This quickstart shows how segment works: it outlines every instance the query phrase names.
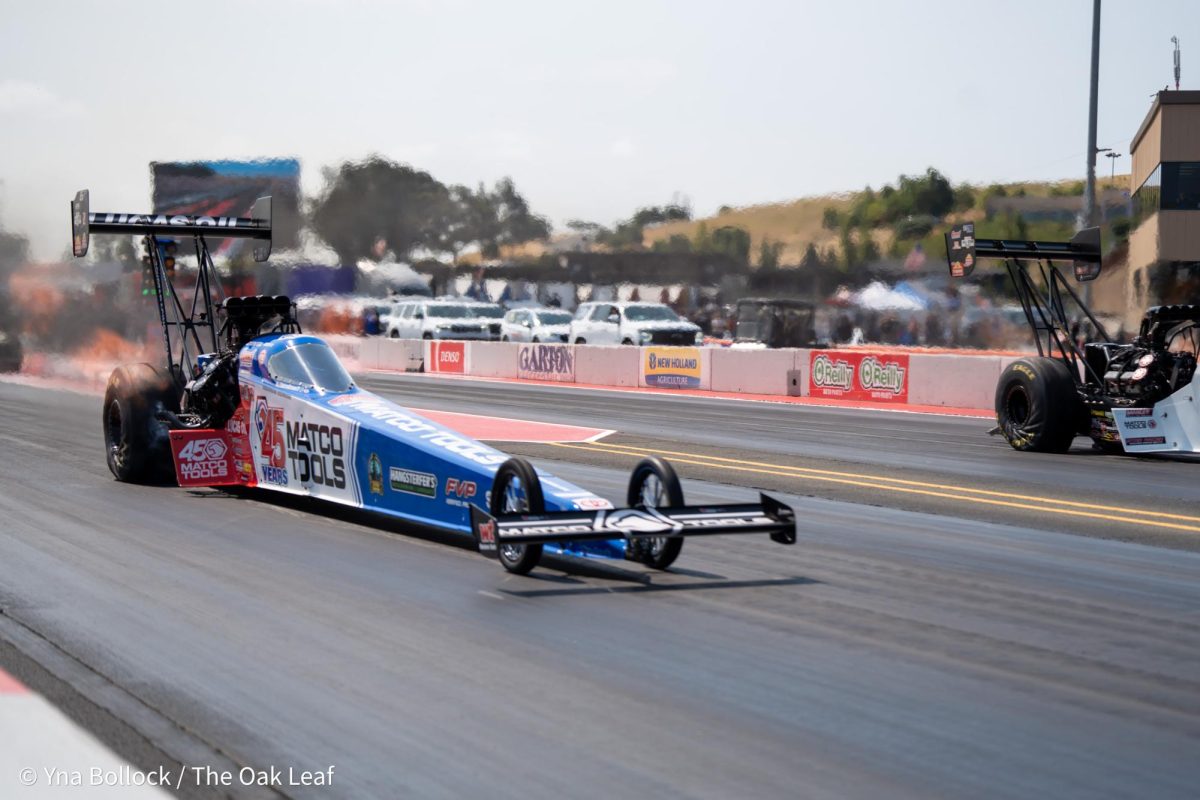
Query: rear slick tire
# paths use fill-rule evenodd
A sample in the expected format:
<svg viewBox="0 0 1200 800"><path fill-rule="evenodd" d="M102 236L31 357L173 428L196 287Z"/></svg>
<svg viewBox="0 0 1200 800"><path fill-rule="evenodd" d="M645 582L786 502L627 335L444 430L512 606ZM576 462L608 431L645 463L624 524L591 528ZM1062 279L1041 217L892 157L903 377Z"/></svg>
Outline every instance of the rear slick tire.
<svg viewBox="0 0 1200 800"><path fill-rule="evenodd" d="M545 508L543 492L535 470L526 459L514 457L506 461L498 468L491 491L489 510L493 517L508 514L542 514ZM539 562L543 552L543 544L510 545L498 544L497 555L503 567L511 573L522 575L529 573Z"/></svg>
<svg viewBox="0 0 1200 800"><path fill-rule="evenodd" d="M1079 430L1084 407L1068 368L1061 360L1044 357L1028 357L1015 360L1004 369L997 384L995 403L998 424L1004 437L1013 448L1021 451L1063 453L1069 450Z"/></svg>
<svg viewBox="0 0 1200 800"><path fill-rule="evenodd" d="M639 462L632 471L627 493L627 503L629 507L653 508L658 507L679 507L684 505L683 492L679 478L669 463L660 457L648 457ZM629 542L628 547L635 548L629 554L631 558L657 570L665 570L679 557L683 544L683 538L676 536L634 539Z"/></svg>
<svg viewBox="0 0 1200 800"><path fill-rule="evenodd" d="M157 418L161 410L178 411L178 402L172 381L166 374L145 363L119 366L110 376L103 401L102 420L107 464L118 481L140 484L171 484L175 482L173 462L171 456L168 427Z"/></svg>

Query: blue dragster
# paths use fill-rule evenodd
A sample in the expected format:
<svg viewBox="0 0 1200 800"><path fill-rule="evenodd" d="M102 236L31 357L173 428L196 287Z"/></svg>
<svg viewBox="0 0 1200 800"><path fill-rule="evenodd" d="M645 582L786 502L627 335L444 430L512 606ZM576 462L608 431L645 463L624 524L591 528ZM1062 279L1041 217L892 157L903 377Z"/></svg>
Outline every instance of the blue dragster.
<svg viewBox="0 0 1200 800"><path fill-rule="evenodd" d="M71 204L75 255L84 255L91 232L142 233L168 352L164 370L144 363L119 367L111 374L104 398L103 423L108 466L119 481L174 483L184 486L239 486L306 496L406 520L417 525L473 535L481 553L496 557L510 572L527 573L546 551L580 557L631 559L663 570L675 560L686 536L735 533L766 533L777 543L795 543L795 521L791 509L763 494L755 504L695 507L685 505L679 480L670 465L658 458L643 459L632 472L625 509L616 509L609 501L358 387L325 341L300 331L292 302L284 296L221 297L205 236L242 237L267 242L254 252L264 259L270 251L270 203L263 197L246 218L91 214L86 191ZM175 237L190 234L196 246L196 284L190 304L179 299L173 282Z"/></svg>

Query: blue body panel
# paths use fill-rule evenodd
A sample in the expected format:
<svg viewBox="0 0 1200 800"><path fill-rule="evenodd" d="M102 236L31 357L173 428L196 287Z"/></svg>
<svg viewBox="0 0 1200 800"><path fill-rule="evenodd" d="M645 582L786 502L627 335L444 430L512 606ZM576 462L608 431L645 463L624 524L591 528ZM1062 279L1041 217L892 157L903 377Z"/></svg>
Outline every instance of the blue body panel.
<svg viewBox="0 0 1200 800"><path fill-rule="evenodd" d="M247 412L257 483L260 487L297 494L306 494L439 528L470 533L470 504L487 510L496 470L509 457L500 451L414 413L397 404L355 386L346 391L334 392L272 380L266 366L273 356L304 343L327 347L318 337L298 334L264 336L245 344L239 355L239 379ZM590 492L539 470L546 511L590 510L611 505ZM585 557L624 558L624 540L573 543L563 547L547 546L547 551Z"/></svg>

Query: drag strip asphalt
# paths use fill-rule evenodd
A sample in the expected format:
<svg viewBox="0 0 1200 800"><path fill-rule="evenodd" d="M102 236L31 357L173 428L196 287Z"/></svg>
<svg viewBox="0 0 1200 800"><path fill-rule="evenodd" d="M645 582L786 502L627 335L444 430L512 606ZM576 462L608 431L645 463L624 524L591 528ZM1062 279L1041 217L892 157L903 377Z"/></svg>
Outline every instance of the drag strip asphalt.
<svg viewBox="0 0 1200 800"><path fill-rule="evenodd" d="M144 770L164 761L336 772L332 787L185 787L187 796L400 797L1115 797L1191 798L1200 777L1200 553L1074 534L1062 510L1106 480L1147 520L1194 516L1197 464L1091 456L1026 457L989 438L979 420L607 395L408 378L365 377L364 384L410 406L617 430L592 444L521 444L542 468L622 502L629 468L643 451L677 451L689 502L737 502L769 488L798 511L801 541L788 548L755 536L691 540L669 574L621 562L551 561L529 577L512 576L471 550L466 537L432 535L289 497L118 484L103 465L98 398L0 382L0 476L0 666L58 705ZM1021 486L1036 509L985 507L959 499ZM947 499L877 489L903 480L944 486ZM12 777L0 774L0 796L13 796Z"/></svg>

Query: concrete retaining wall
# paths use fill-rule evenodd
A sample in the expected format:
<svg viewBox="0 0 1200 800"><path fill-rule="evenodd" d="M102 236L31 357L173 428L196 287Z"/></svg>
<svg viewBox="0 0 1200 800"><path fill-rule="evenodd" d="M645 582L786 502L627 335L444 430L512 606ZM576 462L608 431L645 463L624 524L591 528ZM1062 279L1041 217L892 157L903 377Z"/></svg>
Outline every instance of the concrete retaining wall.
<svg viewBox="0 0 1200 800"><path fill-rule="evenodd" d="M719 348L696 348L694 355L698 362L699 386L692 387L711 391L776 396L809 395L810 351L805 349L749 350ZM992 410L996 382L1003 369L1015 356L908 352L907 405ZM560 346L572 348L575 383L604 386L627 387L646 386L649 349L629 346ZM429 342L346 336L327 336L330 346L354 368L411 371L424 370ZM519 343L465 342L463 348L465 374L481 377L509 379L519 378ZM692 348L654 348L657 358L677 352L692 358ZM571 383L570 372L554 379Z"/></svg>
<svg viewBox="0 0 1200 800"><path fill-rule="evenodd" d="M789 394L788 371L802 368L807 369L807 351L789 349L779 350L738 350L721 348L710 350L709 364L712 391L781 395ZM804 392L808 388L804 383Z"/></svg>
<svg viewBox="0 0 1200 800"><path fill-rule="evenodd" d="M909 399L910 404L981 409L992 409L996 386L1002 367L1002 356L986 356L924 355L914 354L910 356ZM1005 364L1012 359L1004 359Z"/></svg>
<svg viewBox="0 0 1200 800"><path fill-rule="evenodd" d="M472 375L483 377L502 378L517 378L517 372L519 344L507 342L471 342L469 346L471 353L469 364Z"/></svg>
<svg viewBox="0 0 1200 800"><path fill-rule="evenodd" d="M641 348L628 346L586 346L575 346L575 374L577 383L623 387L637 387L639 382L639 369Z"/></svg>

